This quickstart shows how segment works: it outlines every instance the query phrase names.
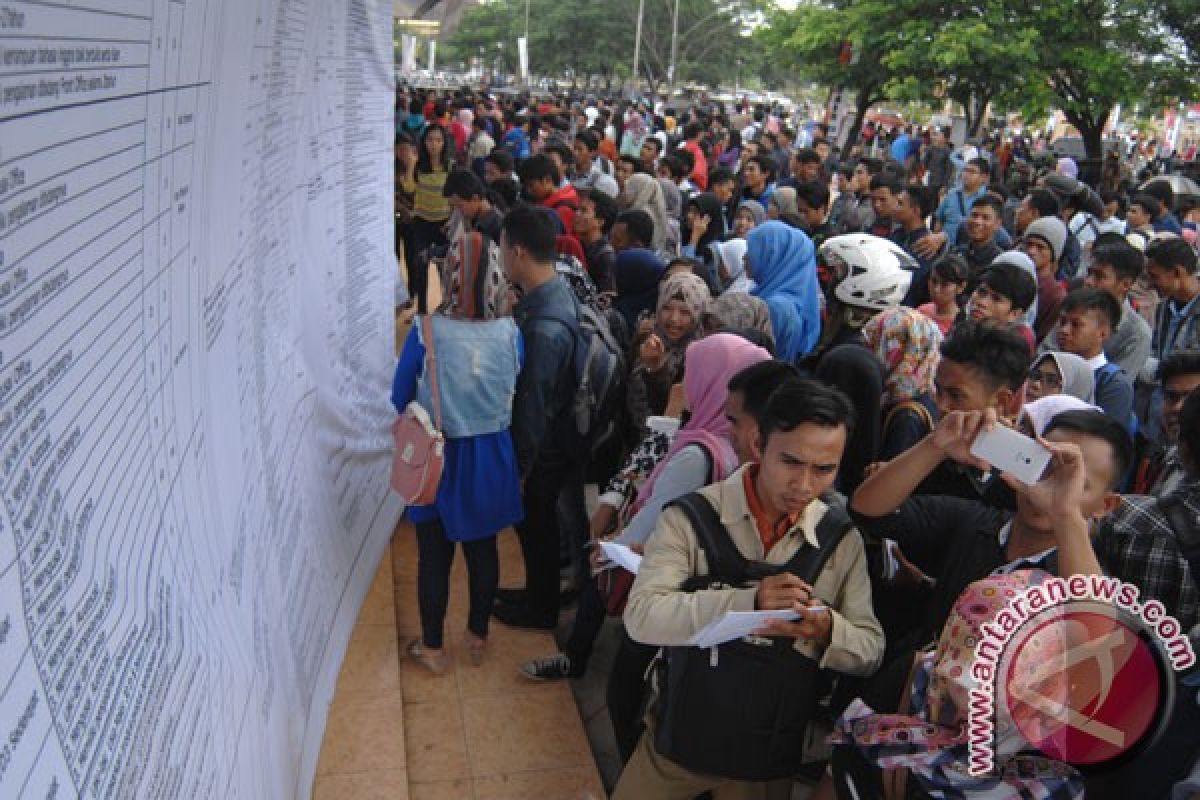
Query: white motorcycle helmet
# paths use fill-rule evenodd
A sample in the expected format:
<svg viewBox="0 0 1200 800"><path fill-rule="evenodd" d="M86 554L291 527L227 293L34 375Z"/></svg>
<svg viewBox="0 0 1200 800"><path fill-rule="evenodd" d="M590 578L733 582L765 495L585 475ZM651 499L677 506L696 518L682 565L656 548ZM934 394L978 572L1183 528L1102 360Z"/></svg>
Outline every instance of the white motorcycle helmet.
<svg viewBox="0 0 1200 800"><path fill-rule="evenodd" d="M824 242L819 250L818 261L833 272L833 295L841 303L858 308L878 312L898 306L908 292L918 264L916 260L896 244L880 237L863 233L835 236Z"/></svg>

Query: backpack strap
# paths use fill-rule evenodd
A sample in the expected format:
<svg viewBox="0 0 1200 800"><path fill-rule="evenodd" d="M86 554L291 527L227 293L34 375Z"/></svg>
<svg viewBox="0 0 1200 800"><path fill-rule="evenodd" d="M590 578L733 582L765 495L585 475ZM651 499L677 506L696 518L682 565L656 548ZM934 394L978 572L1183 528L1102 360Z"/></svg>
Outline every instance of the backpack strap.
<svg viewBox="0 0 1200 800"><path fill-rule="evenodd" d="M1200 589L1200 530L1197 526L1195 516L1189 511L1184 502L1174 495L1167 495L1156 498L1157 509L1163 514L1172 530L1180 550L1189 567L1193 581Z"/></svg>
<svg viewBox="0 0 1200 800"><path fill-rule="evenodd" d="M883 426L883 431L887 431L896 415L903 410L909 410L916 414L923 422L930 431L934 430L935 425L931 414L926 406L920 402L914 399L909 399L896 404L888 413L885 418Z"/></svg>
<svg viewBox="0 0 1200 800"><path fill-rule="evenodd" d="M837 507L829 507L827 511L818 524L815 533L818 543L817 549L810 546L802 547L784 566L782 571L790 572L813 586L825 565L842 540L855 525L845 510Z"/></svg>
<svg viewBox="0 0 1200 800"><path fill-rule="evenodd" d="M732 541L716 510L706 498L697 492L692 492L676 499L667 505L678 507L688 519L698 542L705 554L709 572L708 576L694 577L685 583L684 590L689 591L702 587L714 578L731 585L740 585L746 582L748 574L748 561L738 550Z"/></svg>

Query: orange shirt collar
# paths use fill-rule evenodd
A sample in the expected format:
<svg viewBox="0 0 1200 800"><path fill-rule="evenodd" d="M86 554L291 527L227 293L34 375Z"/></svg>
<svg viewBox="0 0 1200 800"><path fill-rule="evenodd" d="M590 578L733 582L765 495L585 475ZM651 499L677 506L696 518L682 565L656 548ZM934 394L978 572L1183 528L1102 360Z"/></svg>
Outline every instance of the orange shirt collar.
<svg viewBox="0 0 1200 800"><path fill-rule="evenodd" d="M757 493L756 482L759 468L757 464L751 464L743 471L743 486L749 510L754 519L756 527L764 548L764 554L769 553L773 546L798 524L803 514L799 513L785 514L777 520L772 520L768 515Z"/></svg>

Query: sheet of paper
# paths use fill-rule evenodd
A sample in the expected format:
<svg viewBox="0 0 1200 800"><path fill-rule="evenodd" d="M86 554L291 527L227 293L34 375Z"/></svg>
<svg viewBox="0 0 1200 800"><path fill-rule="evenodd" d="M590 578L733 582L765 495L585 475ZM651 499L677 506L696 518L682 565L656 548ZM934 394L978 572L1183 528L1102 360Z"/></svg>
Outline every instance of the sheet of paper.
<svg viewBox="0 0 1200 800"><path fill-rule="evenodd" d="M642 556L625 545L614 542L601 542L601 549L607 559L617 565L636 575L640 568Z"/></svg>
<svg viewBox="0 0 1200 800"><path fill-rule="evenodd" d="M337 672L358 612L400 511L388 488L394 331L392 3L388 0L71 0L0 0L0 743L0 798L277 799L308 796Z"/></svg>
<svg viewBox="0 0 1200 800"><path fill-rule="evenodd" d="M750 634L772 620L794 620L800 618L797 613L788 609L781 610L751 611L731 611L711 622L699 631L689 640L688 644L700 647L711 647L741 638Z"/></svg>

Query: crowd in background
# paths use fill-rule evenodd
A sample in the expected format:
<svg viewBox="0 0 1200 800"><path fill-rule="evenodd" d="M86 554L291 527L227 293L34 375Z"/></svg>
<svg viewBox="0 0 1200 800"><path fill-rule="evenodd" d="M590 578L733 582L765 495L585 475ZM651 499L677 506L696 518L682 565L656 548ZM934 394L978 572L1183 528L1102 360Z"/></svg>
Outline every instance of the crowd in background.
<svg viewBox="0 0 1200 800"><path fill-rule="evenodd" d="M401 351L392 403L429 405L431 371L439 378L448 451L436 503L409 509L420 548L418 592L423 634L406 652L433 671L444 670L448 575L457 542L468 560L471 609L464 644L476 664L485 657L489 622L551 630L571 604L576 614L561 651L519 666L531 681L581 677L606 617L621 617L624 632L608 688L608 709L625 766L614 797L787 797L798 775L816 784L812 797L1164 797L1196 791L1200 728L1196 689L1181 675L1161 710L1166 732L1130 759L1088 769L1008 739L1007 772L981 779L966 774L965 680L953 680L995 594L1037 586L1050 575L1110 574L1135 586L1193 633L1200 619L1194 538L1200 513L1200 295L1196 243L1200 203L1119 148L1085 168L1021 137L954 146L945 130L868 126L843 153L822 125L742 102L673 108L651 103L398 90L396 110L396 239L409 290L397 303L433 317L437 359L415 324ZM1051 451L1051 468L1033 485L1000 473L970 453L975 437L1009 424ZM743 642L711 651L686 645L702 627L728 610L795 610ZM496 534L513 525L520 540L527 585L499 589ZM601 555L601 541L642 556L636 578ZM428 270L438 269L443 301L428 305Z"/></svg>

